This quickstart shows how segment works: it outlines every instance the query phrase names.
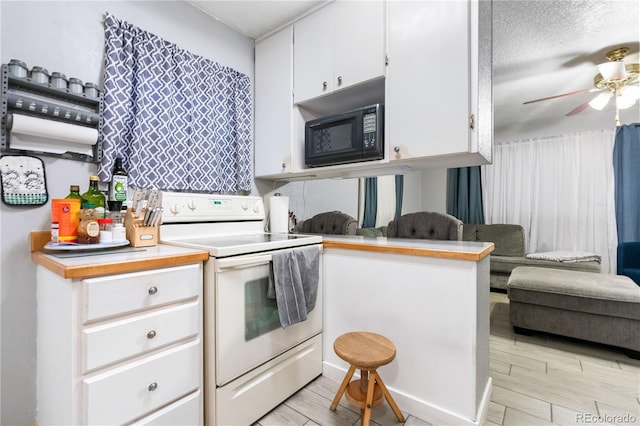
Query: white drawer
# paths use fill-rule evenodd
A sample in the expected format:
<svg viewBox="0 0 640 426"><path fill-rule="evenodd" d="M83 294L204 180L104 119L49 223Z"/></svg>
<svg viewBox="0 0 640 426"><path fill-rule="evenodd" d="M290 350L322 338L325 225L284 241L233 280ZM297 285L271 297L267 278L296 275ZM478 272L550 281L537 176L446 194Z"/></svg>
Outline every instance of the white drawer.
<svg viewBox="0 0 640 426"><path fill-rule="evenodd" d="M123 424L148 414L167 404L199 389L201 385L202 351L201 341L199 340L179 346L91 377L83 379L83 424Z"/></svg>
<svg viewBox="0 0 640 426"><path fill-rule="evenodd" d="M202 391L197 391L163 408L144 418L134 422L131 424L138 425L190 426L203 425Z"/></svg>
<svg viewBox="0 0 640 426"><path fill-rule="evenodd" d="M175 342L197 336L201 328L200 319L200 299L189 303L143 313L139 315L90 327L85 327L82 331L82 336L84 359L83 372L85 372L147 352Z"/></svg>
<svg viewBox="0 0 640 426"><path fill-rule="evenodd" d="M84 308L82 317L85 322L124 313L143 309L194 297L201 294L202 282L202 263L133 273L97 278L83 279Z"/></svg>

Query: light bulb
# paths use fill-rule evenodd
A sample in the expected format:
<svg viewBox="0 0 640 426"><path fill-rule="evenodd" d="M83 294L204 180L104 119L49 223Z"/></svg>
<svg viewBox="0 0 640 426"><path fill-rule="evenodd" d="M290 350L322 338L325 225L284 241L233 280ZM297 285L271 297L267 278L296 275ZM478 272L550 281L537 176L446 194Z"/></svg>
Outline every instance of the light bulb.
<svg viewBox="0 0 640 426"><path fill-rule="evenodd" d="M607 93L602 93L597 96L591 101L590 100L589 105L593 108L597 110L602 110L607 104L613 93L609 92L605 92Z"/></svg>

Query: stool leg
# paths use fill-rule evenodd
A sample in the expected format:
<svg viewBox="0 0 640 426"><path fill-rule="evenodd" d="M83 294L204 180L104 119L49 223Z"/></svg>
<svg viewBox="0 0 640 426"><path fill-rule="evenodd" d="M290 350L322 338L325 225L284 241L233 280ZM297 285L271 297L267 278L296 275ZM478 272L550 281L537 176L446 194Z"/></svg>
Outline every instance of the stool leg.
<svg viewBox="0 0 640 426"><path fill-rule="evenodd" d="M381 378L374 369L373 373L375 376L375 380L381 388L385 398L391 407L397 418L400 423L404 422L405 420L399 408L392 397Z"/></svg>
<svg viewBox="0 0 640 426"><path fill-rule="evenodd" d="M330 407L331 411L335 411L339 402L347 387L355 371L355 366L351 365L345 377L338 390Z"/></svg>
<svg viewBox="0 0 640 426"><path fill-rule="evenodd" d="M374 393L374 388L376 381L376 374L375 370L371 370L373 371L369 371L368 383L366 396L366 400L365 405L364 414L362 418L362 426L369 426L370 422L371 413ZM363 369L362 374L364 375L366 374Z"/></svg>

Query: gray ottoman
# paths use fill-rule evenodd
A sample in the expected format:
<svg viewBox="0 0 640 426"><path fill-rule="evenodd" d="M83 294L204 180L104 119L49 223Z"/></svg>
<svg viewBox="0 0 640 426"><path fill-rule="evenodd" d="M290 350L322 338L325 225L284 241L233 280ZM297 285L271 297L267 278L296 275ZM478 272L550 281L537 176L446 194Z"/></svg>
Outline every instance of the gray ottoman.
<svg viewBox="0 0 640 426"><path fill-rule="evenodd" d="M508 281L507 292L510 303L510 319L515 331L528 334L535 330L624 348L630 357L640 358L640 287L629 278L624 276L567 270L523 266L514 269Z"/></svg>

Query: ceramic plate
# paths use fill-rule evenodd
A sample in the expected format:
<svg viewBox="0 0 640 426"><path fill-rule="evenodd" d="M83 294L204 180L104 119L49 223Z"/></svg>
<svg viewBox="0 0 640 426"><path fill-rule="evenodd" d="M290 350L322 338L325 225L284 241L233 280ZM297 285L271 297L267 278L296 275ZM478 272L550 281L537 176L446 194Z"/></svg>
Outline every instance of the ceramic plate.
<svg viewBox="0 0 640 426"><path fill-rule="evenodd" d="M56 251L79 251L94 250L121 247L129 245L129 241L127 240L120 242L103 243L89 244L65 243L56 243L48 242L44 247L44 249Z"/></svg>

